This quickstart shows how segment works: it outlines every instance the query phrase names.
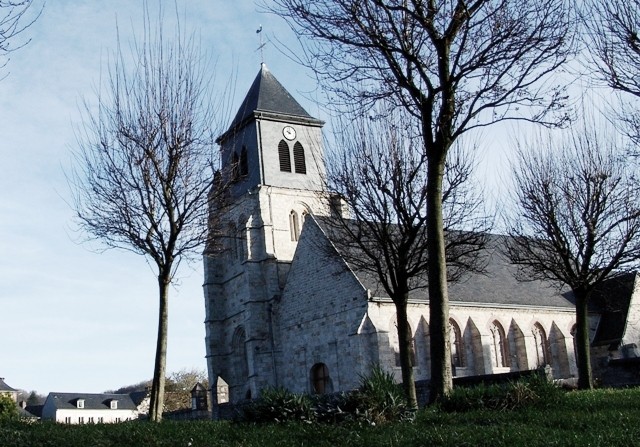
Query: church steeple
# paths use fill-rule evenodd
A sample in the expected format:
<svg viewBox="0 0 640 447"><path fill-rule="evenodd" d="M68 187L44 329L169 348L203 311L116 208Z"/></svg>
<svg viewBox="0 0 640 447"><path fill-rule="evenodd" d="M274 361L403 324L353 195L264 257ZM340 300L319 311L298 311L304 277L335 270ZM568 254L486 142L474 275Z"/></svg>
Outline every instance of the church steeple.
<svg viewBox="0 0 640 447"><path fill-rule="evenodd" d="M223 171L232 176L237 196L258 185L264 185L318 190L321 186L324 169L320 130L324 122L311 116L280 83L263 63L227 131L218 138L222 153Z"/></svg>
<svg viewBox="0 0 640 447"><path fill-rule="evenodd" d="M248 118L252 116L254 112L266 112L283 115L302 117L308 119L313 119L306 111L290 94L271 73L263 62L260 70L253 82L232 123L230 129L236 127Z"/></svg>

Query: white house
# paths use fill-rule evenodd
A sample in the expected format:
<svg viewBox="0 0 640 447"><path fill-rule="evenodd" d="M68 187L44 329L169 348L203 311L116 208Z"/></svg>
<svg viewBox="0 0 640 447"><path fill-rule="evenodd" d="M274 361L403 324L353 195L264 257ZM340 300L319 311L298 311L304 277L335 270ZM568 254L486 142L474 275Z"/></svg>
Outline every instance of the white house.
<svg viewBox="0 0 640 447"><path fill-rule="evenodd" d="M138 419L139 415L138 406L130 394L94 394L72 393L49 393L42 410L42 420L51 420L61 423L71 424L118 423Z"/></svg>

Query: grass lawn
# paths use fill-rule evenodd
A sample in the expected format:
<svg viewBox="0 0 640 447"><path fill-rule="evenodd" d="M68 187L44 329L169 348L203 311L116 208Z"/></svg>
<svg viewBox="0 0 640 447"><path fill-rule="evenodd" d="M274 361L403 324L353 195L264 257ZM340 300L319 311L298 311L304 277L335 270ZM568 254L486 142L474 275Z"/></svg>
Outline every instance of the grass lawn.
<svg viewBox="0 0 640 447"><path fill-rule="evenodd" d="M307 424L301 423L256 425L221 422L164 422L160 424L137 422L109 425L68 426L50 423L32 423L10 422L0 423L0 446L62 446L66 447L115 446L129 447L166 446L200 447L227 446L409 446L627 446L640 445L640 389L624 390L599 390L588 392L571 392L564 395L559 404L511 411L475 411L463 413L448 413L431 408L420 411L413 423L400 423L377 426Z"/></svg>

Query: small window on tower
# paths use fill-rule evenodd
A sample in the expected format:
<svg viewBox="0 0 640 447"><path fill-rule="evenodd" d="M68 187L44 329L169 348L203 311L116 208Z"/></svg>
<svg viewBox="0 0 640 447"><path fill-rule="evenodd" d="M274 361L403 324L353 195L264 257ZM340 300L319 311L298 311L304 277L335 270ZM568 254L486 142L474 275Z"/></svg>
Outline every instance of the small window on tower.
<svg viewBox="0 0 640 447"><path fill-rule="evenodd" d="M279 161L280 167L280 171L287 172L291 172L291 160L290 156L289 147L285 140L281 140L278 146Z"/></svg>
<svg viewBox="0 0 640 447"><path fill-rule="evenodd" d="M248 168L247 151L246 146L243 146L240 156L240 176L247 176L248 174Z"/></svg>
<svg viewBox="0 0 640 447"><path fill-rule="evenodd" d="M295 168L295 173L306 174L306 166L304 149L300 142L295 142L293 149Z"/></svg>

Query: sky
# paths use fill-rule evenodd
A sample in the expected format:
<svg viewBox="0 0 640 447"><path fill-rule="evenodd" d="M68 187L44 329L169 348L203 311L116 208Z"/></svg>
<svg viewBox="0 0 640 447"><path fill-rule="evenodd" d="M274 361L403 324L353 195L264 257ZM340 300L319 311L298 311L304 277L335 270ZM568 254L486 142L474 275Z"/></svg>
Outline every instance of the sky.
<svg viewBox="0 0 640 447"><path fill-rule="evenodd" d="M65 175L71 168L71 153L76 145L75 129L82 123L81 101L95 99L97 88L108 67L108 57L116 47L117 23L122 42L129 42L134 35L140 36L142 0L48 0L39 19L22 35L32 42L13 53L0 81L0 375L14 388L47 392L101 392L152 378L157 326L157 286L154 272L142 256L117 249L99 253L100 243L81 243L87 236L77 231L70 202L71 195ZM259 12L252 0L177 0L183 28L198 35L202 46L215 61L216 88L223 89L231 78L235 91L231 98L233 115L260 68L259 36L255 32L261 24L265 41L295 42L293 34L280 18ZM187 368L206 369L202 263L198 262L190 266L183 265L178 273L179 284L171 290L167 368L169 372ZM314 96L315 83L309 73L278 51L272 42L264 47L264 59L271 71L310 114L323 119L321 109L309 98ZM162 0L169 23L175 16L172 1ZM148 1L153 12L159 2ZM42 1L35 0L34 7L42 7Z"/></svg>

